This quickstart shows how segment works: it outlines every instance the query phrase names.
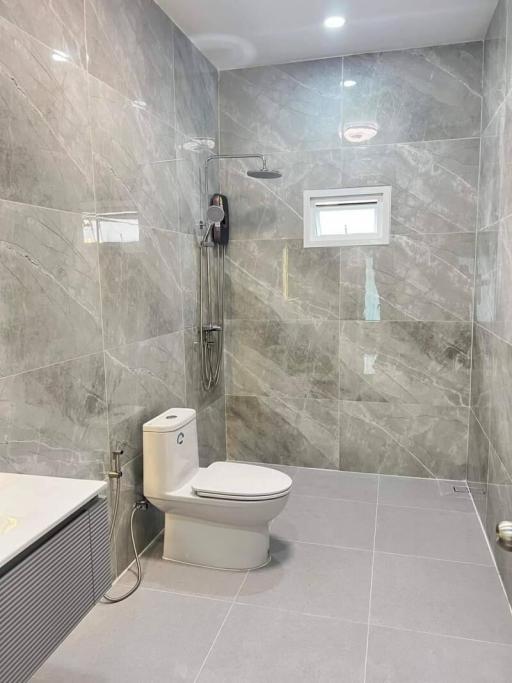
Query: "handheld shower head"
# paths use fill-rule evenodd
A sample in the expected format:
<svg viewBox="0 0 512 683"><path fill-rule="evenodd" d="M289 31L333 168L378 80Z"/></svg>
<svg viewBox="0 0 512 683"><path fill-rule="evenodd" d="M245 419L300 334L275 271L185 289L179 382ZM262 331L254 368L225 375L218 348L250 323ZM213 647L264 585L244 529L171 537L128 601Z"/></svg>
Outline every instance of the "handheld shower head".
<svg viewBox="0 0 512 683"><path fill-rule="evenodd" d="M225 213L222 207L215 204L213 204L208 207L207 213L207 217L208 223L220 223L224 219Z"/></svg>
<svg viewBox="0 0 512 683"><path fill-rule="evenodd" d="M224 209L220 206L216 204L213 204L208 207L206 216L207 218L207 228L206 232L201 241L201 246L213 246L213 242L210 240L215 224L218 224L222 222L225 216Z"/></svg>

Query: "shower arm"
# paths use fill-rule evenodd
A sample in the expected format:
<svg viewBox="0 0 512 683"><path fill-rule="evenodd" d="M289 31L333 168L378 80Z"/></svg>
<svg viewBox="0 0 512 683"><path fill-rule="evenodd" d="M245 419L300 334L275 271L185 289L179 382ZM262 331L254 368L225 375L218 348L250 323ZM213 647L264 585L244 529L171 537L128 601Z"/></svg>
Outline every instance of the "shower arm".
<svg viewBox="0 0 512 683"><path fill-rule="evenodd" d="M266 159L264 155L260 154L243 154L239 155L231 154L220 154L209 156L206 160L204 168L205 180L205 190L207 203L209 200L209 193L208 170L210 162L228 159L236 160L241 159L259 159L262 164L262 169L266 169ZM209 227L206 225L207 229Z"/></svg>
<svg viewBox="0 0 512 683"><path fill-rule="evenodd" d="M227 159L260 159L264 168L266 165L266 160L264 155L260 154L220 154L218 155L212 155L208 157L205 163L205 171L207 174L208 165L211 161Z"/></svg>

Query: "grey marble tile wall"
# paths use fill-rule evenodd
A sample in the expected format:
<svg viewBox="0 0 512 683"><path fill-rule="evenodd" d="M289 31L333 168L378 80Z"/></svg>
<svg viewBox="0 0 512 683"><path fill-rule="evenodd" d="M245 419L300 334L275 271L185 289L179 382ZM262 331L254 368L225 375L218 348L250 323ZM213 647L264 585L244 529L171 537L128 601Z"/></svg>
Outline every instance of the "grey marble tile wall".
<svg viewBox="0 0 512 683"><path fill-rule="evenodd" d="M219 117L222 153L266 152L270 167L281 169L284 177L275 181L259 181L246 177L247 162L228 161L222 164L221 185L231 201L232 226L227 265L227 304L228 326L225 354L228 458L428 477L466 478L475 239L477 216L482 90L482 42L221 72ZM389 246L303 249L302 194L304 189L385 185L393 186L391 242ZM378 124L377 137L363 145L350 144L342 136L347 124L368 121Z"/></svg>
<svg viewBox="0 0 512 683"><path fill-rule="evenodd" d="M512 0L500 0L484 40L484 70L481 173L476 258L474 329L471 400L471 423L468 456L468 479L478 511L487 534L508 595L512 601L512 556L495 544L495 529L498 522L512 518L512 454L510 448L512 433L512 305L511 297L512 273L511 249L512 199L511 151L512 147Z"/></svg>
<svg viewBox="0 0 512 683"><path fill-rule="evenodd" d="M485 529L508 595L512 600L512 556L497 546L495 531L497 522L512 518L512 458L510 448L512 433L512 309L511 304L512 266L511 257L512 187L511 162L512 122L512 4L511 0L499 0L484 42L484 61L480 177L475 274L474 319L471 385L471 405L467 477L480 518Z"/></svg>
<svg viewBox="0 0 512 683"><path fill-rule="evenodd" d="M218 138L217 72L152 0L19 0L0 0L0 253L0 420L2 427L0 470L104 479L112 447L124 450L120 518L115 540L115 571L121 572L132 558L129 536L130 509L142 485L142 423L170 406L190 406L197 409L201 463L225 458L225 418L223 385L214 395L204 395L200 387L196 341L197 311L197 246L195 231L201 212L200 170L205 155L186 148L190 137ZM139 515L136 531L139 547L146 545L162 527L162 515L154 510Z"/></svg>

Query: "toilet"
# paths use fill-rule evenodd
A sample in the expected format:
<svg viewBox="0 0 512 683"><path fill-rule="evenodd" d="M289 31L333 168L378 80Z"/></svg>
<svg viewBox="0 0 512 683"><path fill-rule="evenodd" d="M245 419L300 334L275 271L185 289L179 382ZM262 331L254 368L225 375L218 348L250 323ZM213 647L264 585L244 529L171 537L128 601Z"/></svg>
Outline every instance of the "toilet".
<svg viewBox="0 0 512 683"><path fill-rule="evenodd" d="M156 507L165 513L165 525L163 559L221 569L247 570L261 567L269 561L269 524L284 508L291 490L292 480L286 474L270 468L232 462L216 462L205 468L199 468L196 417L194 409L179 408L168 410L143 425L144 496Z"/></svg>

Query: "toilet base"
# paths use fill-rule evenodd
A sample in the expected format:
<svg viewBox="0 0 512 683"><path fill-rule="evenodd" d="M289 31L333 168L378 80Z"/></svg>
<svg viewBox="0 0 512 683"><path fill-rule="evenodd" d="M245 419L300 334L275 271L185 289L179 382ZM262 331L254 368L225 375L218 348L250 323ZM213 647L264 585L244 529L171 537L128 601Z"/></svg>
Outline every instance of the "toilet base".
<svg viewBox="0 0 512 683"><path fill-rule="evenodd" d="M165 522L163 559L184 563L219 569L244 570L255 569L269 563L269 527L267 523L262 525L249 527L231 526L178 515L171 513L165 513Z"/></svg>

